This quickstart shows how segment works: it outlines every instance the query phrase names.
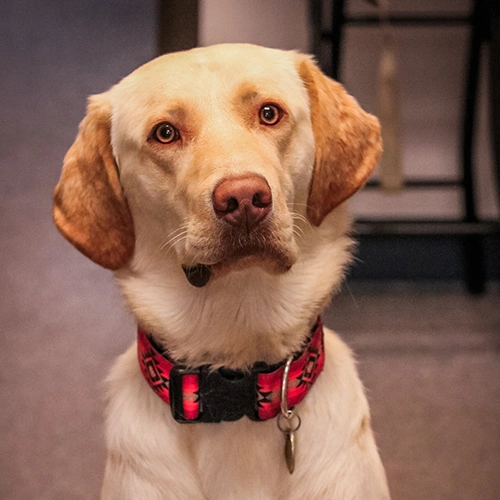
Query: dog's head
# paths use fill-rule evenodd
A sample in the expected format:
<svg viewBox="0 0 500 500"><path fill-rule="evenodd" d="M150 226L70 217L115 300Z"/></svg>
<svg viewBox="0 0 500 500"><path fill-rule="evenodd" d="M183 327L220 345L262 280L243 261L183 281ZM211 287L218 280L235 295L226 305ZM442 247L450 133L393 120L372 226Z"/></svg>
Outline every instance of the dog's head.
<svg viewBox="0 0 500 500"><path fill-rule="evenodd" d="M173 258L194 285L203 286L209 278L226 274L230 271L258 265L270 274L283 274L294 265L300 255L297 227L306 220L313 226L320 226L327 215L363 185L377 162L381 147L378 120L362 110L340 85L323 75L308 56L247 45L223 45L163 56L141 67L106 93L92 97L77 137L65 158L61 179L55 190L54 219L60 232L87 257L108 269L137 268L150 259Z"/></svg>

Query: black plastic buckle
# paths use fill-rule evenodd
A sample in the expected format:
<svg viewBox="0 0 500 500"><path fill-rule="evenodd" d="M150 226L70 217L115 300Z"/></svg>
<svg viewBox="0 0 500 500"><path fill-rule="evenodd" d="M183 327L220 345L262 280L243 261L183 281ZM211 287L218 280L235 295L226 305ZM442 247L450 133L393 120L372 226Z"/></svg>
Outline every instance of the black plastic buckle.
<svg viewBox="0 0 500 500"><path fill-rule="evenodd" d="M246 416L253 420L258 420L257 407L257 373L269 370L269 365L262 366L262 369L254 369L250 372L244 372L236 370L230 370L222 368L215 370L206 365L195 369L190 369L177 366L173 367L170 373L169 389L170 393L170 404L173 416L176 421L182 423L194 423L198 422L213 423L224 421L234 421ZM186 419L184 415L182 387L182 376L194 374L198 375L200 412L197 419Z"/></svg>

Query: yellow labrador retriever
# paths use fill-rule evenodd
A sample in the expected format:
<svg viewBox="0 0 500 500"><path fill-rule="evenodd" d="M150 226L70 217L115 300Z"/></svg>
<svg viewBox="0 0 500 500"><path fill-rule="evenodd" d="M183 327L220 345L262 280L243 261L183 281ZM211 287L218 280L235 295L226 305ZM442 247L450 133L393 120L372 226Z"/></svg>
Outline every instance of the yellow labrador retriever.
<svg viewBox="0 0 500 500"><path fill-rule="evenodd" d="M77 248L96 263L113 271L138 324L138 340L115 364L110 374L107 416L107 458L102 499L270 500L345 499L374 500L389 498L385 475L371 431L369 410L350 350L333 332L321 326L320 314L340 282L350 258L349 220L343 202L365 183L381 152L379 123L337 84L322 74L309 56L243 44L215 46L162 56L139 68L107 92L91 97L76 140L65 157L61 178L55 190L54 219L59 231Z"/></svg>

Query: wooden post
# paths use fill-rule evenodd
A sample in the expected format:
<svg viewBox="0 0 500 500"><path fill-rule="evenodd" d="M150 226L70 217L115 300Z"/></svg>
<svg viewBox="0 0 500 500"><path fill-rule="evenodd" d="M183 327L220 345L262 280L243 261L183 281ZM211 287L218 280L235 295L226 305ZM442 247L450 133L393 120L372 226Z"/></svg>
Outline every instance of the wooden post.
<svg viewBox="0 0 500 500"><path fill-rule="evenodd" d="M158 40L157 49L159 55L170 52L185 50L198 46L199 0L157 0Z"/></svg>

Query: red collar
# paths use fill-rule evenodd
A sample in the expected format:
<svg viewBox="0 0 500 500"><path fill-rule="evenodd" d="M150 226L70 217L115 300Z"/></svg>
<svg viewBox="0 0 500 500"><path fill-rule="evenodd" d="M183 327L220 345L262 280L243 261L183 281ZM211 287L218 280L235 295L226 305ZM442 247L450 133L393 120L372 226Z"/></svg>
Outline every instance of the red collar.
<svg viewBox="0 0 500 500"><path fill-rule="evenodd" d="M245 372L221 368L214 371L208 364L193 369L174 364L169 358L161 354L161 350L154 342L150 335L138 328L138 357L141 370L147 382L160 398L170 405L174 418L179 422L209 422L234 421L246 416L252 420L259 421L275 418L280 412L280 392L285 363L270 365L261 362L254 364L250 371ZM318 319L303 350L295 355L291 364L288 380L288 404L290 408L301 402L322 370L324 363L323 323Z"/></svg>

